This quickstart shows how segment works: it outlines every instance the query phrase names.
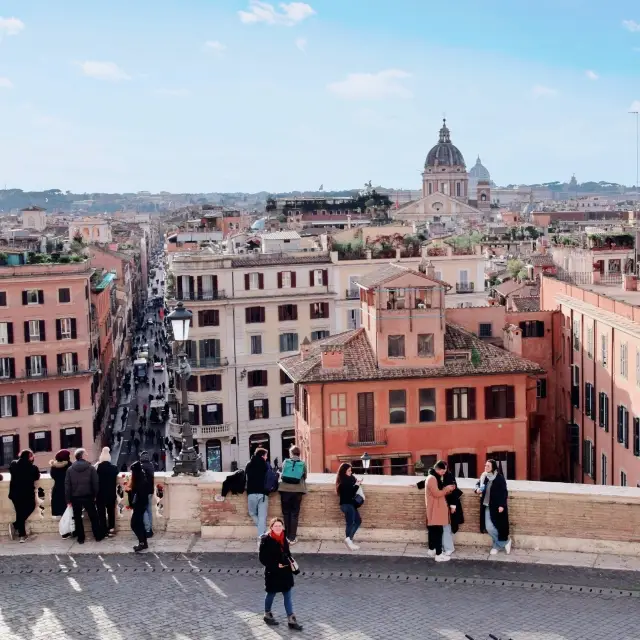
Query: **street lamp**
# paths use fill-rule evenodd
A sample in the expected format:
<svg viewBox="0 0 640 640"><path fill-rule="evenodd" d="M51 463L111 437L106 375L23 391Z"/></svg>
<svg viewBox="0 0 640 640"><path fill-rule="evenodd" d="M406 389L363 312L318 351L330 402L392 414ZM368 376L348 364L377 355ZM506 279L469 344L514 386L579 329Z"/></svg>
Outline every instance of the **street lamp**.
<svg viewBox="0 0 640 640"><path fill-rule="evenodd" d="M168 315L172 327L174 339L179 344L178 349L176 371L180 377L181 397L182 447L180 453L174 463L173 471L174 475L185 474L197 476L203 469L202 457L194 450L193 433L189 418L187 381L191 374L191 370L185 350L185 345L188 338L192 315L191 311L185 309L182 302L178 302L176 309Z"/></svg>
<svg viewBox="0 0 640 640"><path fill-rule="evenodd" d="M371 459L370 455L366 452L361 456L362 465L364 470L364 474L367 475L370 464Z"/></svg>

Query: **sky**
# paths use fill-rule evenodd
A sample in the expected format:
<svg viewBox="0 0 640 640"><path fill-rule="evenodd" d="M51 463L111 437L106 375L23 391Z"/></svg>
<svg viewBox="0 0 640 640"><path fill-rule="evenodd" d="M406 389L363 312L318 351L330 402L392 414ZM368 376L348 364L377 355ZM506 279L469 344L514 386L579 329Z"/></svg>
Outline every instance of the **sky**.
<svg viewBox="0 0 640 640"><path fill-rule="evenodd" d="M0 0L0 187L36 190L55 188L77 192L169 191L174 192L245 192L359 188L367 181L398 189L419 189L425 156L436 142L444 113L455 143L471 168L478 154L498 185L565 180L607 180L631 185L636 182L637 121L631 110L640 110L640 4L635 0L455 0L319 0L273 4L256 0L60 0Z"/></svg>

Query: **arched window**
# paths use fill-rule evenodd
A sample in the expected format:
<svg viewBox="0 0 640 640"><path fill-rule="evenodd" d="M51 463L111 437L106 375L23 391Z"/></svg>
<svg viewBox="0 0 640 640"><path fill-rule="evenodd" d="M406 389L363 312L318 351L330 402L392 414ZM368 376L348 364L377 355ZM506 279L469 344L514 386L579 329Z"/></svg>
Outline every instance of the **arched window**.
<svg viewBox="0 0 640 640"><path fill-rule="evenodd" d="M222 472L221 441L216 439L206 441L206 468L211 471Z"/></svg>
<svg viewBox="0 0 640 640"><path fill-rule="evenodd" d="M456 196L459 197L461 196L461 184L460 182L456 182Z"/></svg>
<svg viewBox="0 0 640 640"><path fill-rule="evenodd" d="M484 193L482 193L481 196L481 201L485 202L487 199L487 195Z"/></svg>
<svg viewBox="0 0 640 640"><path fill-rule="evenodd" d="M249 439L250 457L254 454L256 449L261 447L267 450L269 455L267 457L270 461L271 457L270 444L270 438L269 434L265 433L258 434L252 434Z"/></svg>
<svg viewBox="0 0 640 640"><path fill-rule="evenodd" d="M289 430L284 430L281 435L282 447L282 460L289 458L289 450L291 446L295 444L295 432L294 428Z"/></svg>

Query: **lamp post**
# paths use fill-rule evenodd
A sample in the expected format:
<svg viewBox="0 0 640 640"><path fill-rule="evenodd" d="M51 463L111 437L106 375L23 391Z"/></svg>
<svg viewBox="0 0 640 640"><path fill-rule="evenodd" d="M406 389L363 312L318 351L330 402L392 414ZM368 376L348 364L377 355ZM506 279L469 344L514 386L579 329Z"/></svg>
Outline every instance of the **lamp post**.
<svg viewBox="0 0 640 640"><path fill-rule="evenodd" d="M369 469L371 459L370 455L366 452L361 456L361 459L365 476L368 472L368 468Z"/></svg>
<svg viewBox="0 0 640 640"><path fill-rule="evenodd" d="M168 315L172 328L175 342L179 343L178 350L176 371L180 377L181 397L182 447L180 453L174 462L173 475L185 474L197 476L203 469L202 457L195 451L192 428L189 419L187 380L191 374L191 370L185 350L185 344L188 338L192 315L191 311L185 309L182 302L178 302L176 309Z"/></svg>

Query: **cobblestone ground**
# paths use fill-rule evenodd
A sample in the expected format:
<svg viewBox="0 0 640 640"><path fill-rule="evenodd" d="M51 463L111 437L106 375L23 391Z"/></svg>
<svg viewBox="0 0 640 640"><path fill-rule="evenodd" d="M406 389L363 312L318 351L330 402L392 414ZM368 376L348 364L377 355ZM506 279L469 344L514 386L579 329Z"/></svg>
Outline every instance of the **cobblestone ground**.
<svg viewBox="0 0 640 640"><path fill-rule="evenodd" d="M490 633L501 640L637 640L640 603L637 592L588 594L544 585L516 586L512 583L479 584L470 566L468 582L464 584L465 564L458 563L456 582L438 580L427 572L410 576L385 572L369 576L354 557L343 562L343 576L334 572L335 558L328 565L330 570L322 571L322 559L316 559L310 572L298 577L294 595L295 611L305 627L303 634L288 631L283 624L275 629L265 627L261 617L264 593L261 572L249 558L242 563L246 570L233 565L234 558L217 555L195 556L151 554L144 556L99 556L86 558L65 556L3 558L0 565L0 639L5 640L60 640L67 639L132 640L220 640L250 639L273 640L292 637L305 637L317 640L368 640L394 637L421 640L487 640ZM274 613L282 623L285 619L281 596L276 597ZM583 582L588 582L595 574L585 572Z"/></svg>

